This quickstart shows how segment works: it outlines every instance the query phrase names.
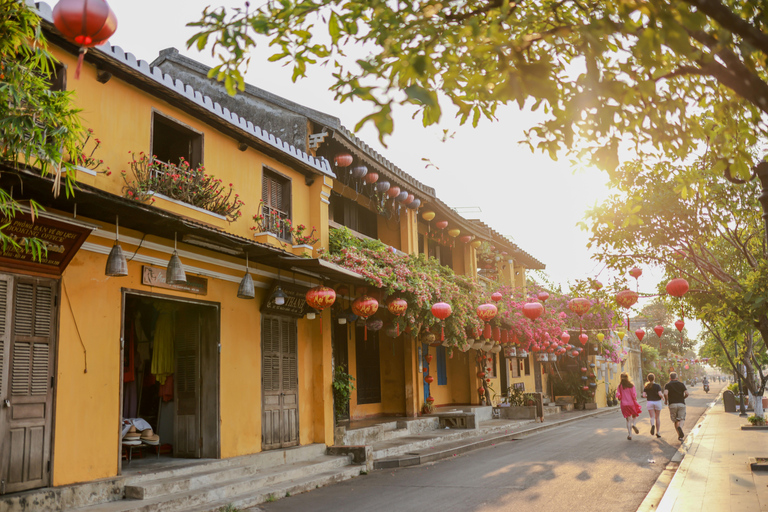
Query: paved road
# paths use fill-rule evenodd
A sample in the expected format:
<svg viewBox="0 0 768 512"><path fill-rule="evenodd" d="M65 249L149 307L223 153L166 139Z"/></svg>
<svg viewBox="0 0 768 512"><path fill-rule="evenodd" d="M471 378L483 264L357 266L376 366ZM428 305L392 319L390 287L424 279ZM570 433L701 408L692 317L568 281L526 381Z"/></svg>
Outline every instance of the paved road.
<svg viewBox="0 0 768 512"><path fill-rule="evenodd" d="M427 465L393 470L382 470L338 484L261 505L266 512L299 511L367 512L436 511L489 512L502 511L593 512L597 511L634 512L680 445L665 408L662 412L662 439L651 436L649 415L645 410L638 425L641 433L627 441L625 423L619 412L609 413L569 424L562 427ZM688 400L686 432L693 427L723 385L716 382L708 395L698 385Z"/></svg>

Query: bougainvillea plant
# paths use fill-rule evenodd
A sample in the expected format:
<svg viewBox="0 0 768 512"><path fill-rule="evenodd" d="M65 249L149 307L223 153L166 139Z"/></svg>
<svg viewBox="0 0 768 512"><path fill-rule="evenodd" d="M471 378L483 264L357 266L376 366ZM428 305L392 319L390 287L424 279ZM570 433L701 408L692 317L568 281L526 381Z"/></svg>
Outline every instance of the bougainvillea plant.
<svg viewBox="0 0 768 512"><path fill-rule="evenodd" d="M129 163L132 176L128 177L128 172L124 170L121 174L126 184L123 189L125 197L139 201L147 201L156 193L187 203L225 217L231 222L237 220L242 214L240 210L244 203L234 191L232 183L226 188L221 179L216 179L214 175L207 174L203 165L193 169L189 162L182 158L177 166L157 160L155 156L148 155L143 152L137 153L129 152L131 159Z"/></svg>

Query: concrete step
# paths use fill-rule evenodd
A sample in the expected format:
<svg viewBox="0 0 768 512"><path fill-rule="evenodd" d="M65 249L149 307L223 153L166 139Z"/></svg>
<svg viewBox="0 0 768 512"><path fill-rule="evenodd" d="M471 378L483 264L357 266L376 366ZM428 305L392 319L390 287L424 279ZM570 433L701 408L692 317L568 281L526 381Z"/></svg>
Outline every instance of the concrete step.
<svg viewBox="0 0 768 512"><path fill-rule="evenodd" d="M256 506L267 501L272 501L350 479L359 476L364 469L364 466L350 466L333 471L328 471L311 476L263 488L250 493L225 498L203 505L185 510L185 512L218 512L230 505L244 512L259 512L263 510Z"/></svg>
<svg viewBox="0 0 768 512"><path fill-rule="evenodd" d="M235 478L228 479L217 476L214 471L202 471L197 474L177 476L133 486L132 495L144 495L145 499L132 499L127 497L123 500L77 509L77 512L166 512L187 511L191 509L215 510L219 507L211 505L219 502L232 503L236 496L264 496L264 489L277 488L284 486L290 486L292 482L317 480L323 483L327 475L356 470L358 474L365 466L349 466L350 460L347 456L332 457L324 456L319 460L298 462L279 467L263 468L251 474L246 470L234 473Z"/></svg>
<svg viewBox="0 0 768 512"><path fill-rule="evenodd" d="M335 440L337 445L352 446L371 445L380 442L410 435L416 433L427 431L434 430L438 427L438 422L437 418L429 417L415 419L388 421L366 427L347 430Z"/></svg>
<svg viewBox="0 0 768 512"><path fill-rule="evenodd" d="M148 481L126 486L125 491L125 498L143 500L180 493L202 488L208 485L220 483L229 484L243 479L255 487L267 485L292 478L296 478L308 473L317 473L349 465L350 461L348 457L342 456L324 456L309 463L304 461L271 468L263 468L253 465L236 466L224 469L208 469L195 473Z"/></svg>

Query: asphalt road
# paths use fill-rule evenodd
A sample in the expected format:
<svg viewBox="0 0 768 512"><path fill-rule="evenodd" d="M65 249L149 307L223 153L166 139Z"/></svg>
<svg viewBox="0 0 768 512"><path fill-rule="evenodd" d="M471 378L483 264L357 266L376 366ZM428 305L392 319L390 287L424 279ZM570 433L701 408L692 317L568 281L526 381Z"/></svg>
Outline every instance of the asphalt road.
<svg viewBox="0 0 768 512"><path fill-rule="evenodd" d="M650 420L645 408L638 425L641 433L628 440L624 419L618 411L571 423L561 427L452 458L417 467L378 471L344 482L261 505L264 511L400 512L405 511L439 511L486 512L503 511L592 512L596 511L635 512L659 475L680 446L666 407L662 411L661 421L662 439L650 435ZM686 433L693 428L724 383L713 383L711 393L705 394L699 384L687 401Z"/></svg>

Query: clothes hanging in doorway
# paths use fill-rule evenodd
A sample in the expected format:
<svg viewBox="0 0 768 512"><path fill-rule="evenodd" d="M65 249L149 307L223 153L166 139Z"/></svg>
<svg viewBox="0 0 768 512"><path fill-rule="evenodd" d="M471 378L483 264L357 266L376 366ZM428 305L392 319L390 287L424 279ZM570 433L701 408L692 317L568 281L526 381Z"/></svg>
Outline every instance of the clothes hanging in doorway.
<svg viewBox="0 0 768 512"><path fill-rule="evenodd" d="M168 376L174 373L175 356L174 349L174 313L175 307L163 304L158 306L160 313L155 327L154 340L153 355L151 367L151 372L156 378L160 386L165 383Z"/></svg>

